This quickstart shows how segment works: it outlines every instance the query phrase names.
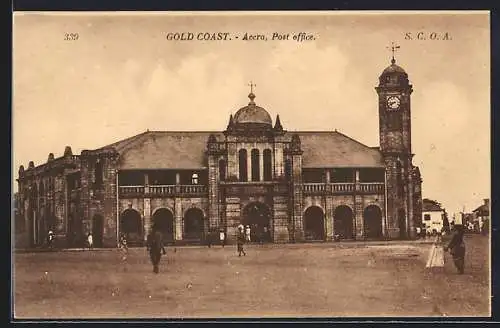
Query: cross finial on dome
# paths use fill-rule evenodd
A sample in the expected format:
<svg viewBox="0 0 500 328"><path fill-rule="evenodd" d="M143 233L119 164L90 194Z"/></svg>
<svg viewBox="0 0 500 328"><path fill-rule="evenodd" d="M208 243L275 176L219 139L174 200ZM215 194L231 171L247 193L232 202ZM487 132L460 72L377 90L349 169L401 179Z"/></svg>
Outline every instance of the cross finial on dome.
<svg viewBox="0 0 500 328"><path fill-rule="evenodd" d="M248 84L250 87L250 94L248 96L250 100L250 103L248 104L255 104L254 100L256 96L255 95L253 92L253 88L256 87L256 83L255 85L251 80L249 84Z"/></svg>
<svg viewBox="0 0 500 328"><path fill-rule="evenodd" d="M391 47L387 47L387 49L390 49L392 53L391 65L392 64L394 65L396 61L394 55L396 50L401 48L400 47L400 46L395 44L394 42L391 42Z"/></svg>

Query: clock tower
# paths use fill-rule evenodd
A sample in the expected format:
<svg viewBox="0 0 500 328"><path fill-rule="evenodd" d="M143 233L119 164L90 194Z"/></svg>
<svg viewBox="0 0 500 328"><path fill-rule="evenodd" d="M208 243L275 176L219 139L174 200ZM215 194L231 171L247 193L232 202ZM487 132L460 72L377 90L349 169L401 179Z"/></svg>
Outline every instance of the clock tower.
<svg viewBox="0 0 500 328"><path fill-rule="evenodd" d="M411 104L410 100L413 89L408 79L408 75L403 68L397 65L394 56L394 50L399 47L392 46L393 53L391 64L382 73L379 78L379 85L375 88L379 97L379 126L380 148L386 166L386 228L384 232L385 237L393 239L398 238L404 239L413 238L415 234L414 223L414 210L415 204L413 194L416 189L414 183L414 172L416 168L412 165L411 132Z"/></svg>

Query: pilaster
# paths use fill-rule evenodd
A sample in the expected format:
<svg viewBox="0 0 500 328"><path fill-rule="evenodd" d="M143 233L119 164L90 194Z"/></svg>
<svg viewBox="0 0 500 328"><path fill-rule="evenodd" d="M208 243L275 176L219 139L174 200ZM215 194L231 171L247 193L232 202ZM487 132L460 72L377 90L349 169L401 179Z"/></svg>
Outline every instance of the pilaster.
<svg viewBox="0 0 500 328"><path fill-rule="evenodd" d="M175 198L174 221L175 221L174 228L174 232L175 240L182 240L183 238L183 230L182 205L181 198L176 197L178 198Z"/></svg>

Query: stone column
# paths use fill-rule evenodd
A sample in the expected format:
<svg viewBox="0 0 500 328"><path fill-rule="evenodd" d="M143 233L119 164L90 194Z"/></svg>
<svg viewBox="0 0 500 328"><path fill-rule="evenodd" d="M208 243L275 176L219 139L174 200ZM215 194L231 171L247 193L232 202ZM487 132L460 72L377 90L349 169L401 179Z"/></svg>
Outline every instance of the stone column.
<svg viewBox="0 0 500 328"><path fill-rule="evenodd" d="M333 239L334 230L333 211L333 196L329 195L328 194L325 198L325 226L326 240L329 240L328 241ZM327 178L329 178L329 173L328 176Z"/></svg>
<svg viewBox="0 0 500 328"><path fill-rule="evenodd" d="M228 242L233 243L235 242L237 235L237 227L240 222L240 198L238 197L231 196L226 198L226 222L227 226L226 231L226 238Z"/></svg>
<svg viewBox="0 0 500 328"><path fill-rule="evenodd" d="M264 155L263 151L259 151L259 167L260 181L264 181Z"/></svg>
<svg viewBox="0 0 500 328"><path fill-rule="evenodd" d="M325 173L326 177L326 182L328 185L331 181L331 177L330 170L327 169Z"/></svg>
<svg viewBox="0 0 500 328"><path fill-rule="evenodd" d="M408 206L407 217L407 223L406 225L408 230L408 237L411 239L415 239L416 235L414 217L414 209L413 204L414 189L412 176L413 175L409 174L407 188L407 202Z"/></svg>
<svg viewBox="0 0 500 328"><path fill-rule="evenodd" d="M277 143L274 152L271 156L273 157L272 162L273 164L274 162L274 166L273 171L274 169L273 179L275 179L280 176L284 176L284 165L283 144L281 143Z"/></svg>
<svg viewBox="0 0 500 328"><path fill-rule="evenodd" d="M303 206L302 171L302 153L292 155L292 161L293 197L293 219L294 235L295 241L301 241L304 239L303 220Z"/></svg>
<svg viewBox="0 0 500 328"><path fill-rule="evenodd" d="M252 165L251 154L251 150L247 150L247 181L252 181Z"/></svg>
<svg viewBox="0 0 500 328"><path fill-rule="evenodd" d="M364 239L364 229L363 208L363 197L359 193L360 189L359 174L359 170L355 170L355 185L354 204L355 226L355 230L356 239Z"/></svg>
<svg viewBox="0 0 500 328"><path fill-rule="evenodd" d="M144 198L144 214L143 212L144 218L144 241L147 241L147 236L150 234L152 226L151 221L151 207L150 198Z"/></svg>
<svg viewBox="0 0 500 328"><path fill-rule="evenodd" d="M174 217L175 215L174 221L175 219L174 230L175 240L182 240L183 238L183 227L182 220L183 222L182 213L182 207L181 198L177 197L175 199L175 204Z"/></svg>
<svg viewBox="0 0 500 328"><path fill-rule="evenodd" d="M216 228L219 224L220 213L219 212L219 190L218 167L219 159L216 152L212 152L214 153L209 153L208 157L208 210L209 228Z"/></svg>

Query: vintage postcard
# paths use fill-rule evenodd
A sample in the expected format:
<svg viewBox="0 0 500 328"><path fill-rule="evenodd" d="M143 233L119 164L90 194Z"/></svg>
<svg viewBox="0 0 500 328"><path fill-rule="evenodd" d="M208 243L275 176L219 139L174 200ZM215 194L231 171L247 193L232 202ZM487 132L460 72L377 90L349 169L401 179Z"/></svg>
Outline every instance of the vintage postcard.
<svg viewBox="0 0 500 328"><path fill-rule="evenodd" d="M360 317L490 317L490 17L488 11L434 12L389 12L323 11L305 12L15 12L13 20L13 254L13 315L15 319L253 318Z"/></svg>

